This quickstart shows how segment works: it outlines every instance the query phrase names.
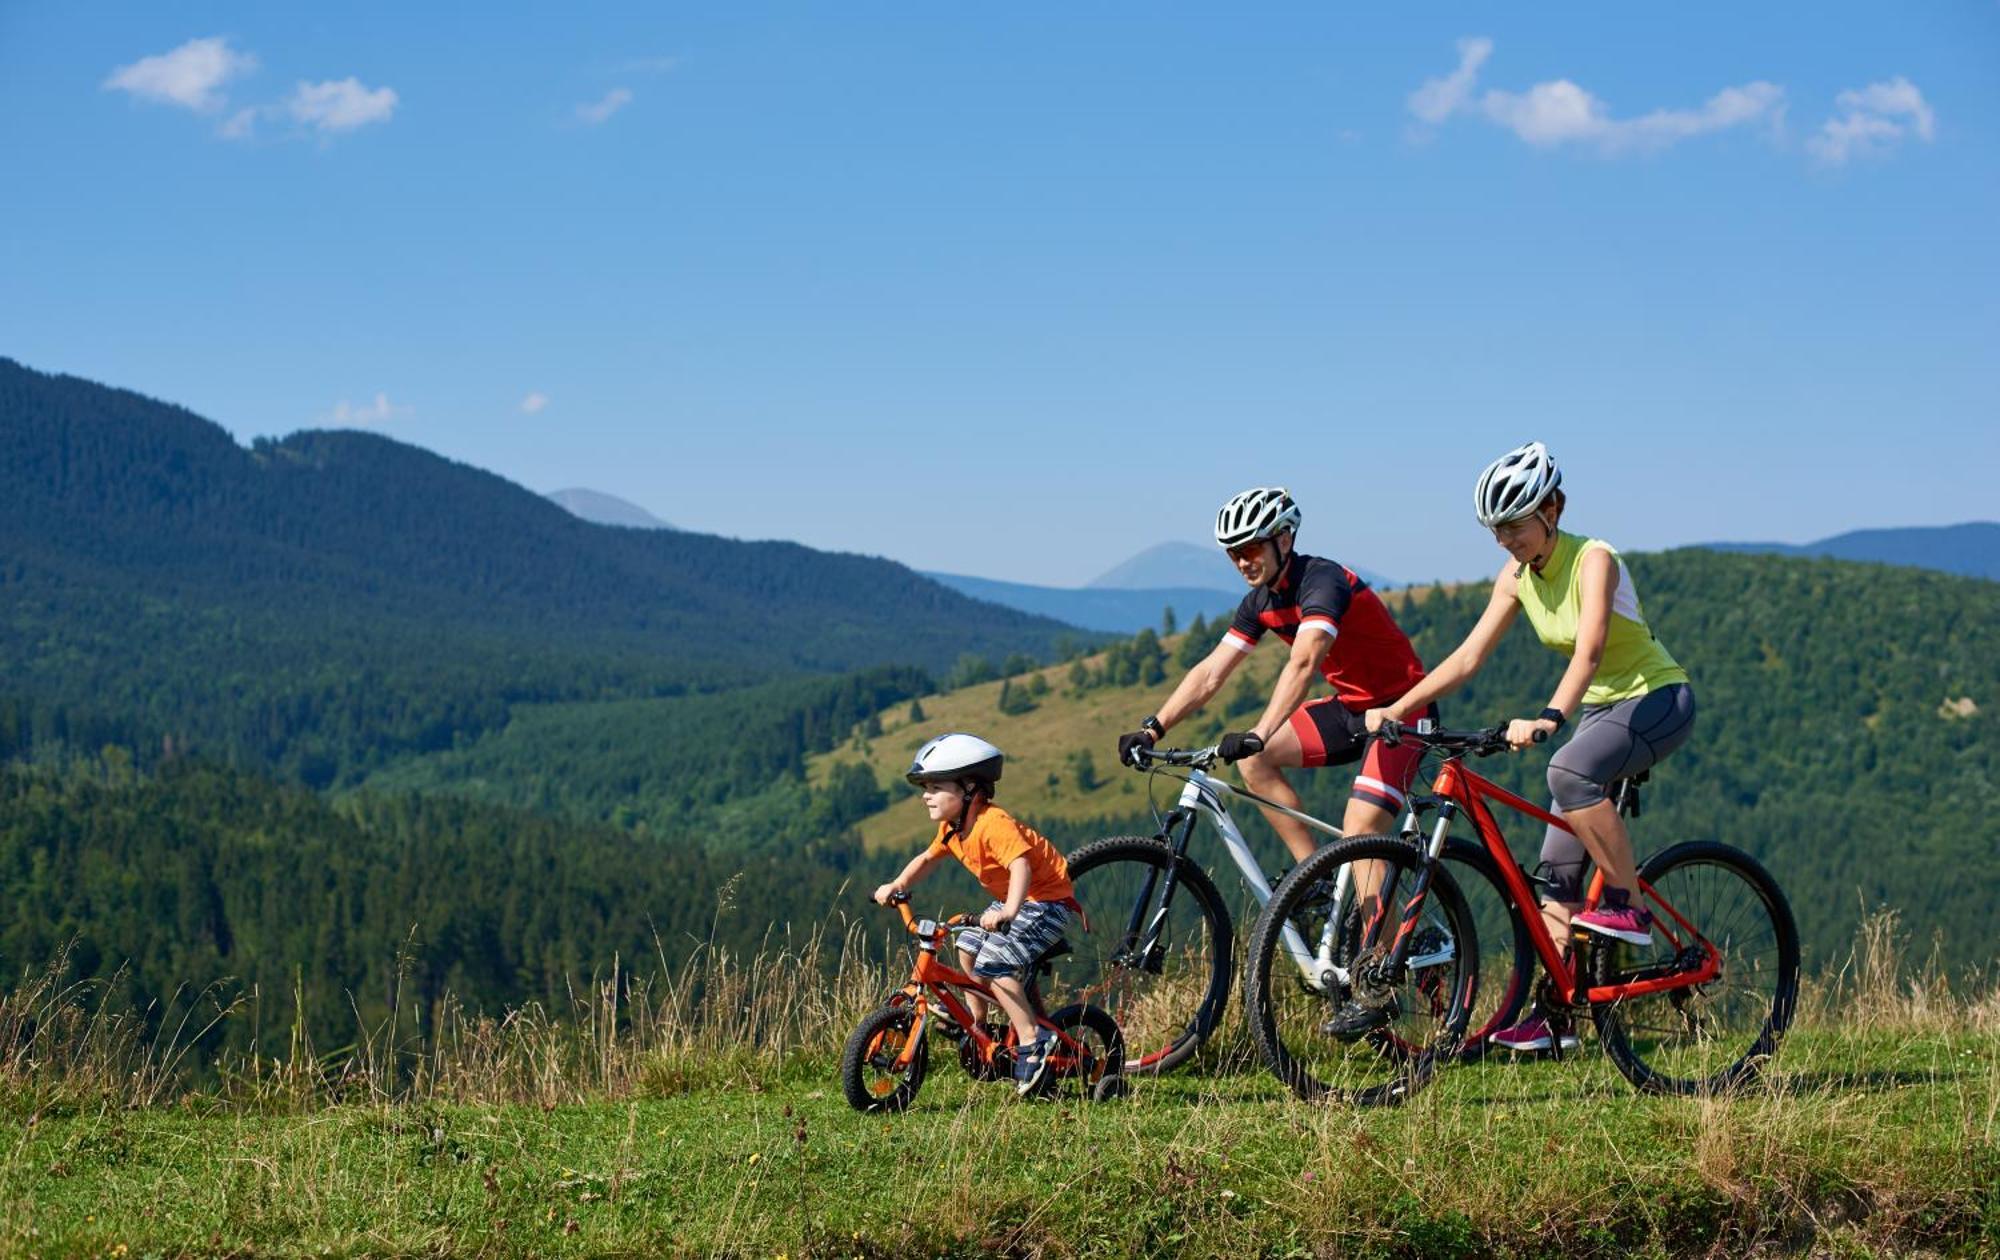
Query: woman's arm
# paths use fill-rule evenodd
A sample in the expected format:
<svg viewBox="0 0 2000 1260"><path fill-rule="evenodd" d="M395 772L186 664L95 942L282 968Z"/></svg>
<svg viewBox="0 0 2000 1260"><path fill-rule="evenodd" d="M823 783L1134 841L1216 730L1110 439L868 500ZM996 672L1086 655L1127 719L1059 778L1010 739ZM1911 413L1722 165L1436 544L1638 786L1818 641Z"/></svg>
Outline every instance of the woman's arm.
<svg viewBox="0 0 2000 1260"><path fill-rule="evenodd" d="M1510 559L1497 575L1487 607L1464 641L1402 697L1384 708L1369 710L1365 716L1368 731L1377 730L1384 718L1401 721L1410 713L1422 711L1431 701L1454 692L1478 672L1518 614L1516 563Z"/></svg>
<svg viewBox="0 0 2000 1260"><path fill-rule="evenodd" d="M1618 566L1611 553L1600 547L1584 553L1578 570L1579 616L1577 635L1571 659L1548 705L1568 718L1576 712L1603 659L1608 633L1611 604L1618 580ZM1553 720L1538 717L1534 719L1517 719L1509 723L1508 740L1517 750L1529 746L1538 730L1552 736L1561 726Z"/></svg>

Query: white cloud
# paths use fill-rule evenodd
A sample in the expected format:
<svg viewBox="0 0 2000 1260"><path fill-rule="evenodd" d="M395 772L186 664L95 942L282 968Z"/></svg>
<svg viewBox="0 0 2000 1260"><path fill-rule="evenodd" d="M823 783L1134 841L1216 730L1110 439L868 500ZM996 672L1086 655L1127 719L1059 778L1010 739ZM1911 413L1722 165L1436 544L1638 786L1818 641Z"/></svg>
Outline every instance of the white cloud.
<svg viewBox="0 0 2000 1260"><path fill-rule="evenodd" d="M229 80L254 70L258 64L255 56L232 49L224 36L190 40L172 51L148 57L114 70L101 86L106 90L122 90L142 99L175 105L201 113L212 113L222 108L227 100L221 89Z"/></svg>
<svg viewBox="0 0 2000 1260"><path fill-rule="evenodd" d="M1496 89L1474 96L1476 76L1493 49L1491 39L1470 38L1459 41L1460 64L1450 75L1428 80L1408 98L1409 109L1421 122L1436 125L1459 113L1473 113L1514 133L1522 141L1540 147L1587 144L1607 154L1666 147L1692 137L1762 122L1775 130L1782 126L1785 104L1783 88L1763 80L1723 89L1697 109L1661 109L1633 118L1615 119L1604 101L1568 78L1545 81L1518 93Z"/></svg>
<svg viewBox="0 0 2000 1260"><path fill-rule="evenodd" d="M1432 124L1440 123L1465 105L1480 68L1493 51L1493 40L1485 37L1466 37L1457 42L1461 63L1450 75L1425 81L1408 99L1409 108L1421 121Z"/></svg>
<svg viewBox="0 0 2000 1260"><path fill-rule="evenodd" d="M597 102L577 105L574 112L580 120L592 126L601 125L635 98L628 88L619 87L613 89Z"/></svg>
<svg viewBox="0 0 2000 1260"><path fill-rule="evenodd" d="M384 426L391 420L409 416L413 408L392 403L384 392L378 392L372 400L357 405L342 399L321 420L332 428L371 428Z"/></svg>
<svg viewBox="0 0 2000 1260"><path fill-rule="evenodd" d="M1935 139L1935 115L1917 87L1901 75L1891 80L1874 83L1862 89L1843 91L1835 100L1840 113L1827 119L1818 133L1806 142L1808 150L1827 165L1842 165L1854 156L1882 152L1912 134L1927 143Z"/></svg>
<svg viewBox="0 0 2000 1260"><path fill-rule="evenodd" d="M538 391L533 391L526 395L520 402L520 411L530 415L538 414L547 406L550 400L546 394Z"/></svg>
<svg viewBox="0 0 2000 1260"><path fill-rule="evenodd" d="M387 87L368 89L353 77L336 81L330 80L315 84L300 81L285 107L296 121L325 133L346 132L371 123L388 121L398 103L397 92Z"/></svg>

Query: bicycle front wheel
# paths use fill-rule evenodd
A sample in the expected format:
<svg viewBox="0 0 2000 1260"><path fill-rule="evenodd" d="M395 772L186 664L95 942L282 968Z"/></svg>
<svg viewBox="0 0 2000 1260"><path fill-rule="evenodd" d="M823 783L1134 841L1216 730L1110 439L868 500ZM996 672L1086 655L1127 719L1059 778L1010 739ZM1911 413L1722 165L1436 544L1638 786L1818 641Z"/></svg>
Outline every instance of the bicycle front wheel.
<svg viewBox="0 0 2000 1260"><path fill-rule="evenodd" d="M1234 964L1231 920L1218 889L1198 865L1154 839L1116 836L1089 844L1066 859L1076 896L1086 909L1091 930L1070 935L1071 950L1050 960L1047 991L1057 1003L1089 1003L1110 1013L1123 1033L1125 1059L1121 1070L1127 1075L1165 1073L1189 1059L1218 1024L1226 1004Z"/></svg>
<svg viewBox="0 0 2000 1260"><path fill-rule="evenodd" d="M1479 970L1477 931L1463 894L1444 863L1435 867L1413 926L1404 963L1392 969L1388 957L1404 907L1414 893L1425 864L1424 854L1399 837L1367 836L1344 839L1319 850L1284 877L1251 931L1244 983L1247 1021L1269 1068L1297 1095L1310 1101L1333 1097L1359 1105L1395 1104L1410 1096L1456 1051L1473 1010ZM1388 914L1379 916L1337 893L1341 866L1376 861ZM1379 1013L1380 1025L1359 1035L1344 1034L1329 1022L1351 997ZM1287 926L1313 959L1301 965L1285 935Z"/></svg>
<svg viewBox="0 0 2000 1260"><path fill-rule="evenodd" d="M1783 892L1760 864L1736 849L1709 841L1677 845L1649 859L1639 871L1654 918L1653 943L1645 948L1601 939L1590 942L1592 985L1609 986L1670 977L1700 968L1712 947L1720 966L1714 979L1595 1005L1592 1012L1605 1052L1632 1084L1644 1092L1680 1095L1728 1091L1755 1080L1791 1021L1798 993L1799 947L1796 925Z"/></svg>

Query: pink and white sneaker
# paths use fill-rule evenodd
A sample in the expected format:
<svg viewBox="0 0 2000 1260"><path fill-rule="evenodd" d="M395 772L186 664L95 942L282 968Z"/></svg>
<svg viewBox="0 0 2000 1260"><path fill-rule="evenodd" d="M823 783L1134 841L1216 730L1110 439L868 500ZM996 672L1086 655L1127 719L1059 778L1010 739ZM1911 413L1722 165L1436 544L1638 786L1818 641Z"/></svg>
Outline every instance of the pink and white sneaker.
<svg viewBox="0 0 2000 1260"><path fill-rule="evenodd" d="M1603 936L1642 946L1652 944L1651 926L1653 919L1651 912L1641 907L1635 907L1629 904L1615 906L1603 905L1575 916L1572 921L1574 925Z"/></svg>
<svg viewBox="0 0 2000 1260"><path fill-rule="evenodd" d="M1513 1026L1492 1035L1490 1041L1495 1045L1514 1052L1533 1052L1550 1050L1556 1038L1552 1026L1545 1016L1537 1012ZM1572 1034L1564 1034L1561 1039L1562 1048L1566 1051L1578 1049L1581 1042Z"/></svg>

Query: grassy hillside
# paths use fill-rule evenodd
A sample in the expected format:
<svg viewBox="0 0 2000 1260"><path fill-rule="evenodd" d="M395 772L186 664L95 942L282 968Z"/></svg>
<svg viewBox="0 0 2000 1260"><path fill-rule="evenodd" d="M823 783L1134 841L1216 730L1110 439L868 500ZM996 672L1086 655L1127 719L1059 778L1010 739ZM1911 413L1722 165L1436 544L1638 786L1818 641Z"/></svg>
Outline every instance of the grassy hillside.
<svg viewBox="0 0 2000 1260"><path fill-rule="evenodd" d="M1990 727L2000 704L2000 584L1887 566L1689 551L1629 557L1648 616L1694 680L1699 710L1694 738L1655 775L1634 830L1642 855L1682 839L1723 838L1765 861L1791 894L1813 966L1835 957L1848 926L1863 908L1887 905L1944 932L1956 965L1990 964L1989 897L2000 877L1992 820L2000 806L2000 771ZM1067 667L1041 671L1047 689L1027 712L1003 712L996 682L923 699L920 722L901 704L878 714L879 736L856 731L838 748L813 760L811 772L823 780L842 764L865 763L889 790L884 811L857 824L869 846L906 851L927 832L921 812L895 784L924 734L963 728L990 737L1011 755L999 799L1070 849L1109 830L1146 829L1147 777L1114 765L1116 735L1156 708L1182 671L1171 658L1155 683L1103 681L1090 665L1079 687ZM1524 622L1517 625L1473 685L1444 703L1448 723L1470 727L1540 710L1559 677L1562 662L1535 642ZM1425 660L1436 661L1458 642L1486 602L1484 587L1400 592L1394 610ZM1266 644L1206 711L1169 737L1174 744L1200 745L1260 714L1280 649ZM1481 761L1480 771L1533 799L1545 798L1546 752ZM1337 821L1352 774L1339 770L1294 775L1310 811ZM1508 831L1516 855L1532 867L1541 835L1523 822ZM1253 813L1245 831L1265 831Z"/></svg>
<svg viewBox="0 0 2000 1260"><path fill-rule="evenodd" d="M1403 1108L1362 1112L1297 1103L1226 1034L1197 1071L1143 1083L1121 1103L1017 1103L1005 1086L972 1084L934 1040L930 1076L909 1113L862 1117L845 1106L835 1072L844 1033L891 982L893 974L847 957L827 982L808 956L707 957L658 990L583 992L554 1019L536 1010L478 1022L444 1007L439 1051L399 1055L392 1028L353 1051L322 1056L308 1043L253 1063L229 1059L221 1089L188 1094L160 1067L171 1047L132 1039L128 1026L84 1019L65 996L34 986L0 1001L0 1111L15 1125L0 1172L0 1253L42 1255L468 1255L1047 1256L1204 1255L1364 1257L1834 1255L1988 1256L2000 1242L2000 1007L1990 990L1959 993L1871 948L1856 955L1841 987L1816 990L1762 1085L1731 1099L1638 1098L1591 1047L1562 1063L1492 1063L1451 1069Z"/></svg>

